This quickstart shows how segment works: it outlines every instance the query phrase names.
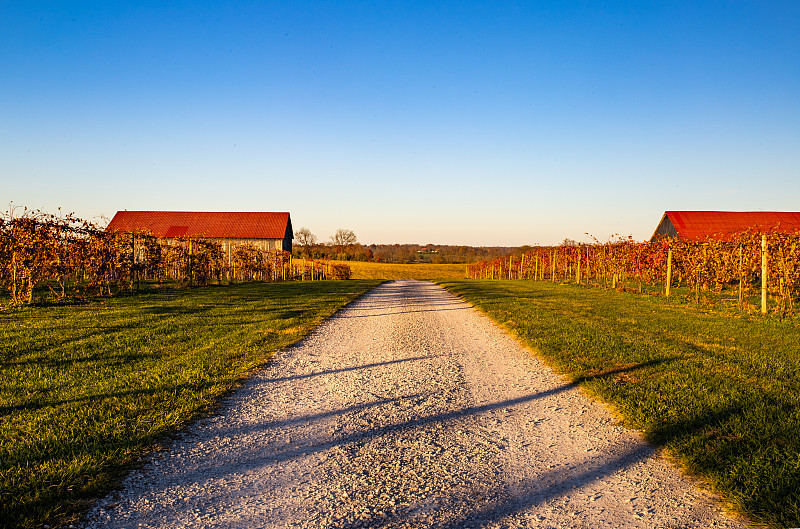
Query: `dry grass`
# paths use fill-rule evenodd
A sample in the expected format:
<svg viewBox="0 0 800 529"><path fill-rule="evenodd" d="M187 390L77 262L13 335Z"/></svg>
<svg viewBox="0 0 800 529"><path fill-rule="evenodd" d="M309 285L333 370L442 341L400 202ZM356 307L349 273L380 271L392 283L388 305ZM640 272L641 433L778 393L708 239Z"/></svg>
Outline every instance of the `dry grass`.
<svg viewBox="0 0 800 529"><path fill-rule="evenodd" d="M424 281L447 280L456 280L465 278L466 265L462 264L400 264L348 261L340 263L350 265L352 272L351 279L381 279L390 280L415 279Z"/></svg>

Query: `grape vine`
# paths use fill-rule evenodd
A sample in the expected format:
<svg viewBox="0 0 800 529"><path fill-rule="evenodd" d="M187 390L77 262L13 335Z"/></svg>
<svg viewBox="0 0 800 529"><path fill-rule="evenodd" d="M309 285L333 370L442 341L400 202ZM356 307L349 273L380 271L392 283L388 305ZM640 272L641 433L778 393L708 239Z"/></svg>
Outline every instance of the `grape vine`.
<svg viewBox="0 0 800 529"><path fill-rule="evenodd" d="M474 279L518 279L581 283L605 286L621 290L643 290L643 286L660 286L665 293L668 259L671 253L671 288L683 287L686 295L698 302L721 298L724 293L745 308L752 308L748 300L760 292L763 272L767 277L767 293L771 301L770 310L784 314L794 312L794 302L800 297L800 233L786 233L776 227L770 230L748 230L734 234L724 239L709 238L700 242L685 242L674 239L663 239L655 243L635 241L629 236L602 243L596 240L592 243L563 246L536 247L520 256L483 261L467 266L467 277ZM767 268L762 272L762 235L767 239Z"/></svg>
<svg viewBox="0 0 800 529"><path fill-rule="evenodd" d="M104 229L94 223L69 215L58 215L25 209L19 216L12 211L0 216L0 283L8 292L13 303L31 303L34 289L40 287L48 289L57 299L79 294L112 295L122 290L137 288L145 281L161 286L165 283L193 286L235 281L265 281L314 280L349 277L349 270L332 269L331 264L321 260L296 260L289 252L264 250L251 244L236 244L200 237L158 238L145 231L129 233Z"/></svg>

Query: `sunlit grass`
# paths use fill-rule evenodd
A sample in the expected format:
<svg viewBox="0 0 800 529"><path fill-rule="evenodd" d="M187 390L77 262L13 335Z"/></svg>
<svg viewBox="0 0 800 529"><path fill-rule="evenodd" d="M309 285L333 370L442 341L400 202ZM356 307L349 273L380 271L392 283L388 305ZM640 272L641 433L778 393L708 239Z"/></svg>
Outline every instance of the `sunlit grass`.
<svg viewBox="0 0 800 529"><path fill-rule="evenodd" d="M383 263L351 261L341 261L351 267L353 279L375 279L396 280L415 279L423 281L432 281L446 279L463 279L465 276L466 264L431 264L427 263L407 264Z"/></svg>
<svg viewBox="0 0 800 529"><path fill-rule="evenodd" d="M76 520L86 502L107 491L138 456L156 447L164 435L177 429L199 413L211 409L217 400L251 370L267 361L274 352L292 343L346 303L377 285L380 281L341 281L337 282L261 283L136 295L70 306L29 307L0 312L0 527L33 527Z"/></svg>
<svg viewBox="0 0 800 529"><path fill-rule="evenodd" d="M704 477L732 506L756 519L782 527L800 526L800 326L798 320L740 316L656 297L625 294L600 289L529 281L450 281L441 284L480 309L542 355L546 361L588 391L613 404L629 426L643 430L651 441L663 446L690 471Z"/></svg>

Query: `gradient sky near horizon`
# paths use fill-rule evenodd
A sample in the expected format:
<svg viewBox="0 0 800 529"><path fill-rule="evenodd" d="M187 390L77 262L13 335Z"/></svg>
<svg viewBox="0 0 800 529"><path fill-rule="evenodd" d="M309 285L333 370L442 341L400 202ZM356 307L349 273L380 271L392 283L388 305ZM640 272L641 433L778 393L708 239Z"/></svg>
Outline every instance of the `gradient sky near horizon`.
<svg viewBox="0 0 800 529"><path fill-rule="evenodd" d="M631 1L444 2L208 1L110 2L4 0L0 8L0 210L12 205L55 212L58 208L91 219L125 210L290 211L295 229L306 226L324 242L338 228L353 229L361 243L395 243L495 245L551 244L569 238L585 242L587 232L604 241L615 233L648 239L665 210L800 210L800 1Z"/></svg>

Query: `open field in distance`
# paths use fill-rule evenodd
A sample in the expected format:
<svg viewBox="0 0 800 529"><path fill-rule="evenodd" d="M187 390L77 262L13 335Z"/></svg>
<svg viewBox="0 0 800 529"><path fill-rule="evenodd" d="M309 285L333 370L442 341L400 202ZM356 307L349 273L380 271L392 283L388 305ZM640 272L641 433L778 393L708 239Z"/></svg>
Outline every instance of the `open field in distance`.
<svg viewBox="0 0 800 529"><path fill-rule="evenodd" d="M394 280L415 279L423 281L432 281L446 279L465 279L466 264L431 264L427 263L407 264L383 263L355 261L334 261L351 267L353 279L375 279Z"/></svg>

